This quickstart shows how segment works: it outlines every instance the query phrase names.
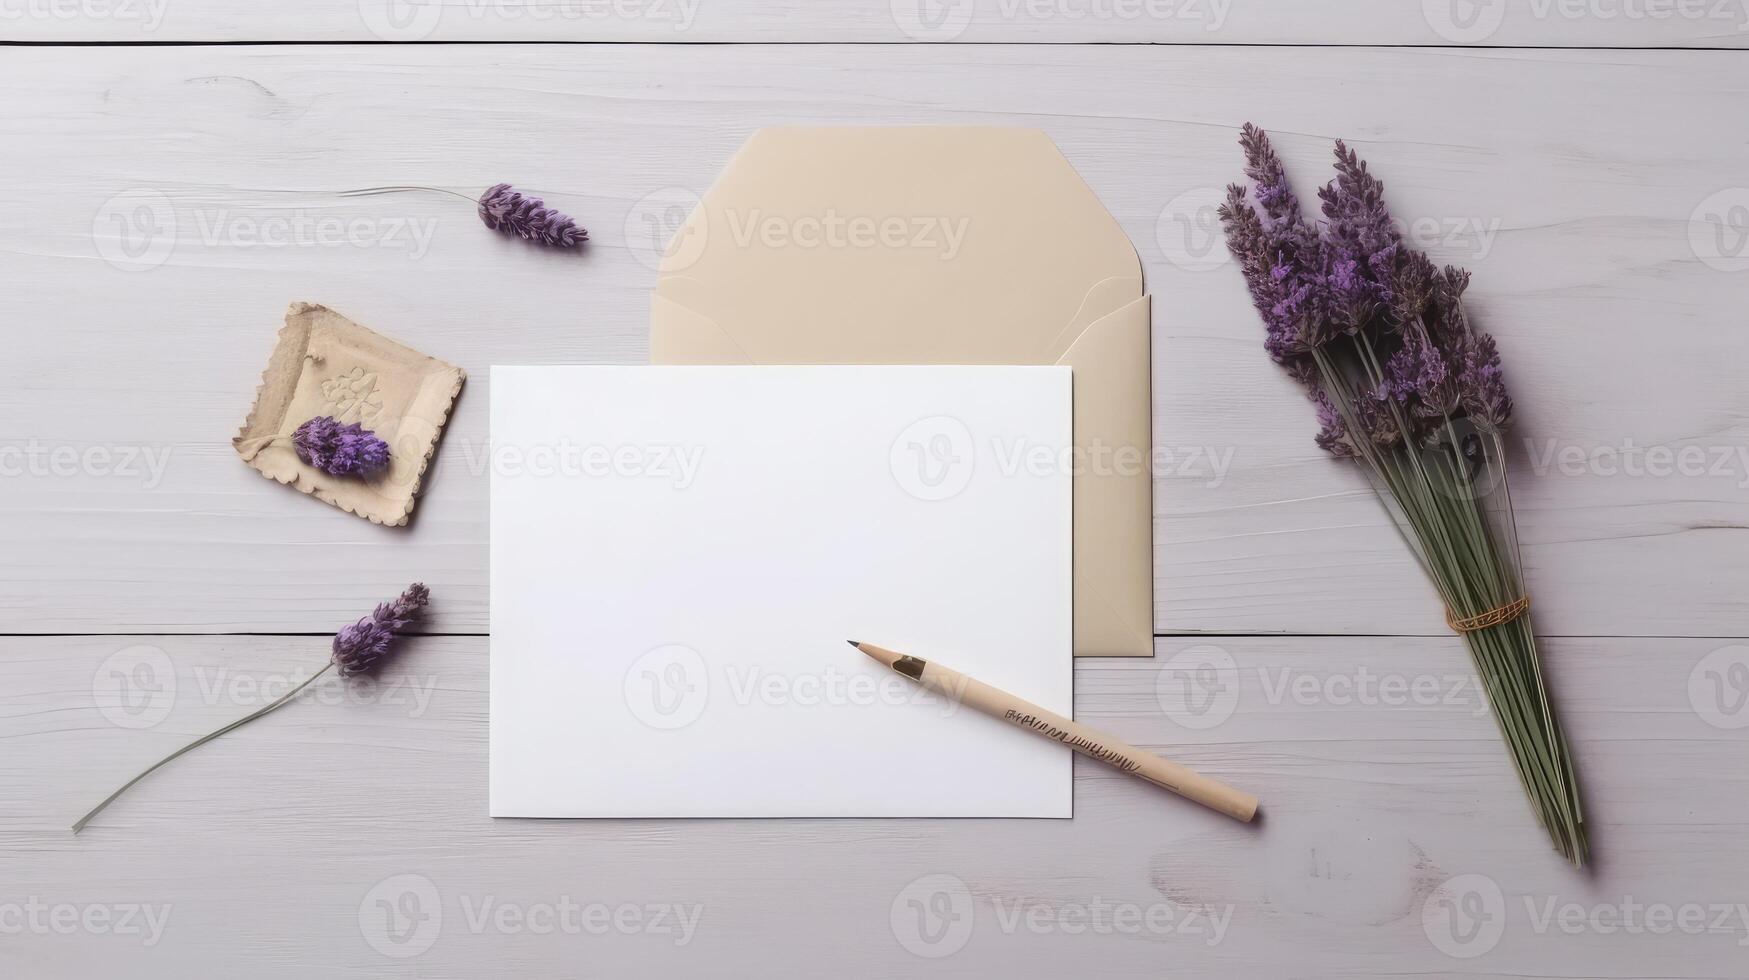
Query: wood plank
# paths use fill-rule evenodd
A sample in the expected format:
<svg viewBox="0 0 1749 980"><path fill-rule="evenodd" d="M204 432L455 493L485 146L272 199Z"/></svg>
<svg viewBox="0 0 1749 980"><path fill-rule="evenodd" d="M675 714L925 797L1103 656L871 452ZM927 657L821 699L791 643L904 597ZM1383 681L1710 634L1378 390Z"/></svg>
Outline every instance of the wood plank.
<svg viewBox="0 0 1749 980"><path fill-rule="evenodd" d="M1391 202L1437 259L1472 266L1476 317L1501 339L1525 440L1514 487L1539 627L1552 635L1730 635L1742 631L1749 427L1739 374L1749 343L1739 323L1743 262L1707 244L1748 201L1749 142L1728 124L1749 88L1735 53L1450 51L1105 47L408 47L13 49L0 78L33 96L0 105L0 244L7 352L0 369L0 578L0 632L327 631L419 577L443 599L433 629L474 633L486 629L486 367L492 363L637 362L645 357L647 297L659 238L754 127L778 124L960 123L1041 126L1055 138L1138 245L1156 301L1157 628L1162 631L1440 634L1444 628L1430 592L1359 478L1314 450L1310 410L1266 358L1238 276L1206 233L1208 198L1239 171L1234 130L1248 118L1273 128L1308 193L1334 136L1348 135L1389 182ZM226 445L243 418L286 303L319 300L473 373L411 529L380 529L260 479ZM586 255L540 254L481 229L466 203L438 193L342 198L344 188L420 183L473 193L500 179L543 193L593 229ZM1690 447L1704 457L1694 475L1605 475L1611 458ZM1605 461L1566 466L1570 452Z"/></svg>
<svg viewBox="0 0 1749 980"><path fill-rule="evenodd" d="M1480 0L1347 0L844 0L827 5L796 0L366 0L270 0L242 8L212 0L17 0L0 19L0 39L38 42L319 41L497 41L705 43L723 42L1300 44L1742 48L1749 16L1741 0Z"/></svg>
<svg viewBox="0 0 1749 980"><path fill-rule="evenodd" d="M0 638L0 856L7 870L0 925L39 908L169 907L161 936L23 927L0 941L0 973L38 978L249 973L264 978L502 974L812 976L825 961L847 975L908 975L921 966L946 977L1070 974L1097 956L1102 977L1181 977L1386 975L1609 977L1736 975L1749 928L1738 912L1746 860L1740 732L1714 726L1749 721L1741 705L1687 692L1692 669L1749 658L1705 640L1558 640L1546 652L1587 789L1599 861L1590 875L1568 870L1534 824L1454 639L1239 638L1220 641L1220 658L1194 638L1163 639L1156 660L1078 662L1077 717L1259 792L1266 817L1253 827L1231 822L1080 759L1073 821L494 821L486 816L486 639L417 637L376 685L349 693L337 684L186 756L142 783L76 839L67 823L141 765L258 704L323 661L321 637ZM610 909L672 905L700 915L691 934L627 926L536 934L517 915L565 900ZM1621 906L1724 909L1724 920L1658 934L1606 928ZM421 879L431 882L432 906L408 897L405 913L442 911L434 935L406 918L397 943L381 906ZM1186 666L1220 664L1201 696L1213 711L1186 712ZM967 915L962 931L924 932L911 901ZM1480 910L1476 937L1448 925L1439 901L1447 894ZM1102 936L1079 920L1121 907L1143 924ZM1538 925L1548 908L1602 911L1598 926Z"/></svg>

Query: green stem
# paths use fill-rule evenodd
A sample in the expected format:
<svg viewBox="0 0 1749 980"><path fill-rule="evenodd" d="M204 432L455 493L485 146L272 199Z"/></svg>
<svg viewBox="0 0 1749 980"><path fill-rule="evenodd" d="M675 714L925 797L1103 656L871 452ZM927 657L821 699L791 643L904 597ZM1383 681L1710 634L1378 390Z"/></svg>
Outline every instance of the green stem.
<svg viewBox="0 0 1749 980"><path fill-rule="evenodd" d="M179 757L206 743L269 713L288 703L307 687L325 674L335 665L331 661L319 671L273 702L217 730L194 741L160 760L131 779L72 825L72 832L77 834L95 817L130 788L153 772Z"/></svg>

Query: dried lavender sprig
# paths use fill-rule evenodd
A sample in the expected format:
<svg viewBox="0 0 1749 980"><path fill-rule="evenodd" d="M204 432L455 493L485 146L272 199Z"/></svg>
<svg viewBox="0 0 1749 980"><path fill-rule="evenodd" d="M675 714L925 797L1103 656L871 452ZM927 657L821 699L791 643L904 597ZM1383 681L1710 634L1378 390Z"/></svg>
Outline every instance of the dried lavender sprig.
<svg viewBox="0 0 1749 980"><path fill-rule="evenodd" d="M541 199L525 196L507 184L500 183L490 188L480 197L477 210L480 218L489 228L544 245L559 248L581 247L588 239L587 231L562 212L546 207Z"/></svg>
<svg viewBox="0 0 1749 980"><path fill-rule="evenodd" d="M198 747L284 706L333 668L338 667L342 677L350 677L376 669L383 662L395 636L429 600L429 591L423 584L414 583L393 602L379 605L372 614L341 630L335 637L331 659L318 671L273 702L184 746L145 769L106 798L72 825L72 832L78 834L99 814L130 788L153 772Z"/></svg>
<svg viewBox="0 0 1749 980"><path fill-rule="evenodd" d="M302 461L328 474L338 476L369 475L387 466L390 456L389 446L371 431L364 429L360 423L345 424L330 416L316 416L301 424L292 435L293 448Z"/></svg>

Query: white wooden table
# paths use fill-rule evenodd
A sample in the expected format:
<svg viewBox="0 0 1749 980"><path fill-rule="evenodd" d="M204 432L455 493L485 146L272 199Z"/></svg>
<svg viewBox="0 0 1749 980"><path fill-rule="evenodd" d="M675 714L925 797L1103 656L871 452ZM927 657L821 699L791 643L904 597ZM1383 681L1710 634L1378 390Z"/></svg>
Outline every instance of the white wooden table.
<svg viewBox="0 0 1749 980"><path fill-rule="evenodd" d="M1741 2L1297 0L892 0L580 0L438 4L388 0L21 0L1 4L0 128L0 977L1176 976L1749 977L1749 639L1749 329L1749 57ZM486 816L486 370L491 363L640 362L659 234L756 126L788 123L960 123L1040 126L1053 136L1135 241L1156 299L1156 659L1077 664L1077 715L1260 793L1267 819L1238 826L1094 765L1077 765L1074 821L493 821ZM1392 207L1433 257L1475 270L1474 314L1499 337L1519 407L1515 493L1538 626L1588 794L1596 867L1565 868L1533 821L1457 639L1360 478L1314 450L1310 410L1260 350L1260 327L1208 224L1214 190L1239 174L1236 128L1249 119L1272 129L1305 189L1324 179L1329 140L1346 136L1386 178ZM381 529L260 479L229 449L289 300L320 301L473 372L412 528ZM75 839L68 822L147 761L271 698L323 662L330 632L417 578L437 596L426 630L375 688L330 687L159 772ZM471 193L500 180L542 193L593 231L586 255L541 254L487 233L464 203L437 193L342 198L347 188L420 183Z"/></svg>

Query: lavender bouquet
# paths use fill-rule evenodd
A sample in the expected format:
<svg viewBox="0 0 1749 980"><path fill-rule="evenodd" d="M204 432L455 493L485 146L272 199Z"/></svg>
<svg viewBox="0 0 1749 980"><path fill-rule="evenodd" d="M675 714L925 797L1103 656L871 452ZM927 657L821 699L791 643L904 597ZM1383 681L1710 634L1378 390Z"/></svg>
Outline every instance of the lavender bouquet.
<svg viewBox="0 0 1749 980"><path fill-rule="evenodd" d="M1524 590L1501 438L1513 414L1494 340L1468 323L1462 300L1470 275L1457 267L1437 268L1425 255L1405 245L1383 202L1383 186L1340 140L1335 144L1336 179L1319 191L1323 221L1308 224L1265 132L1247 123L1240 140L1257 194L1254 207L1242 185L1231 185L1220 212L1224 233L1266 327L1265 350L1304 387L1317 410L1319 447L1359 464L1447 607L1447 624L1465 639L1527 794L1558 849L1577 867L1587 859L1587 839L1575 769L1541 670Z"/></svg>

